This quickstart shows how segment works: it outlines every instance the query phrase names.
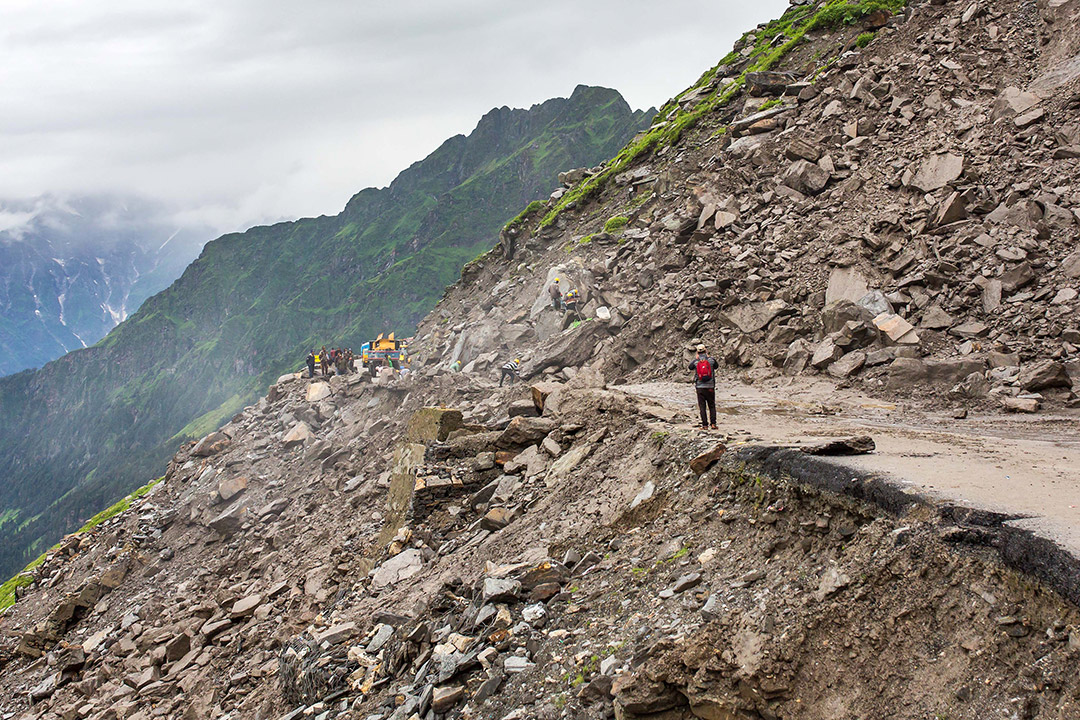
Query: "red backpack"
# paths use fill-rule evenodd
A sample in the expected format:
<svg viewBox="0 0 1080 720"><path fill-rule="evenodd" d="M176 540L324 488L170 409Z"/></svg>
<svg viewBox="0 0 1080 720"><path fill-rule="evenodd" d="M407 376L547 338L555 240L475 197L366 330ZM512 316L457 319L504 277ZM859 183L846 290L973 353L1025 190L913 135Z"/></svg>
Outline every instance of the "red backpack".
<svg viewBox="0 0 1080 720"><path fill-rule="evenodd" d="M697 381L707 381L712 379L712 368L710 360L707 358L699 360L696 366Z"/></svg>

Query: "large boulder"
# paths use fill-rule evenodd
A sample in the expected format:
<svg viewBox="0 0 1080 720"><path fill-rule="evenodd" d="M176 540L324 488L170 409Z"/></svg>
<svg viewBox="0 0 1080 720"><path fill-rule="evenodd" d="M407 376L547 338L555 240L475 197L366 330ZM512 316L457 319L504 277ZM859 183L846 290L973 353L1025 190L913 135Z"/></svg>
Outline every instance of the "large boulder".
<svg viewBox="0 0 1080 720"><path fill-rule="evenodd" d="M387 587L418 574L422 568L422 555L419 549L408 549L392 557L382 564L372 575L372 583L375 588L380 589Z"/></svg>
<svg viewBox="0 0 1080 720"><path fill-rule="evenodd" d="M1080 248L1065 258L1060 267L1062 272L1067 276L1071 278L1080 278Z"/></svg>
<svg viewBox="0 0 1080 720"><path fill-rule="evenodd" d="M944 386L951 388L972 374L985 372L987 362L981 358L966 358L938 361L929 361L900 357L894 360L889 368L887 387L891 390L916 390L922 387L929 389Z"/></svg>
<svg viewBox="0 0 1080 720"><path fill-rule="evenodd" d="M199 457L207 457L219 453L228 447L231 443L230 437L221 432L213 432L201 439L192 449L192 454Z"/></svg>
<svg viewBox="0 0 1080 720"><path fill-rule="evenodd" d="M1071 388L1073 384L1065 365L1050 359L1022 365L1019 380L1022 389L1032 392L1051 388Z"/></svg>
<svg viewBox="0 0 1080 720"><path fill-rule="evenodd" d="M282 438L282 442L285 447L289 448L301 445L314 438L314 434L308 424L304 422L296 422Z"/></svg>
<svg viewBox="0 0 1080 720"><path fill-rule="evenodd" d="M965 160L963 156L946 153L933 154L924 160L910 183L910 185L926 193L932 192L958 180L963 173L965 165Z"/></svg>
<svg viewBox="0 0 1080 720"><path fill-rule="evenodd" d="M1029 262L1021 262L1020 264L1002 274L1000 278L1001 288L1004 293L1011 293L1028 284L1035 279L1035 273Z"/></svg>
<svg viewBox="0 0 1080 720"><path fill-rule="evenodd" d="M241 476L237 477L227 477L220 480L218 484L217 491L218 498L222 502L228 502L241 493L246 489L248 482L246 477Z"/></svg>
<svg viewBox="0 0 1080 720"><path fill-rule="evenodd" d="M321 401L333 394L330 385L325 382L316 382L309 385L307 389L306 396L307 402L314 403Z"/></svg>
<svg viewBox="0 0 1080 720"><path fill-rule="evenodd" d="M1023 91L1016 87L1011 86L1004 89L995 100L991 117L992 122L1001 119L1010 119L1035 107L1042 100L1039 96L1033 93Z"/></svg>
<svg viewBox="0 0 1080 720"><path fill-rule="evenodd" d="M246 514L247 508L242 505L235 505L209 521L208 526L223 536L228 537L239 531L242 527Z"/></svg>
<svg viewBox="0 0 1080 720"><path fill-rule="evenodd" d="M775 319L780 316L794 314L796 309L782 300L778 299L765 302L744 303L725 310L719 317L720 322L735 328L746 334L752 333L765 328Z"/></svg>
<svg viewBox="0 0 1080 720"><path fill-rule="evenodd" d="M805 195L817 195L825 188L831 178L830 173L819 165L805 160L798 160L792 164L780 179L780 183Z"/></svg>
<svg viewBox="0 0 1080 720"><path fill-rule="evenodd" d="M874 317L866 308L849 299L843 298L828 303L821 313L821 320L826 333L832 333L844 330L849 322L864 323L873 323ZM861 295L866 295L865 290Z"/></svg>
<svg viewBox="0 0 1080 720"><path fill-rule="evenodd" d="M522 365L519 374L523 379L531 378L549 367L561 369L567 367L580 367L590 359L602 340L608 336L607 324L594 321L580 323L576 328L571 328L551 338L537 350L532 360Z"/></svg>
<svg viewBox="0 0 1080 720"><path fill-rule="evenodd" d="M748 94L753 97L784 94L788 86L796 82L796 78L794 74L784 72L766 71L759 72L749 72L744 75Z"/></svg>
<svg viewBox="0 0 1080 720"><path fill-rule="evenodd" d="M406 431L406 440L410 442L426 444L446 441L452 432L464 427L463 415L460 410L442 407L425 407L413 414L408 423Z"/></svg>
<svg viewBox="0 0 1080 720"><path fill-rule="evenodd" d="M565 386L561 383L555 382L540 382L532 385L530 389L533 403L538 413L543 414L546 400L553 393L560 390Z"/></svg>
<svg viewBox="0 0 1080 720"><path fill-rule="evenodd" d="M496 444L499 448L523 447L541 442L557 425L555 421L549 418L532 418L519 416L512 419L500 436Z"/></svg>

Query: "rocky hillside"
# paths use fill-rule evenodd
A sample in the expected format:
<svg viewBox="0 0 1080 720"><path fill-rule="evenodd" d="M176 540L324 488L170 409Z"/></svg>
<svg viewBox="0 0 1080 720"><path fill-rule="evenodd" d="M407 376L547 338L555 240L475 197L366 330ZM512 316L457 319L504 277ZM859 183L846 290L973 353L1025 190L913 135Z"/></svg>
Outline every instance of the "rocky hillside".
<svg viewBox="0 0 1080 720"><path fill-rule="evenodd" d="M257 228L216 239L168 290L152 298L97 346L67 355L38 371L0 380L0 569L12 573L96 511L143 483L147 472L160 472L182 439L196 437L221 424L256 396L281 372L300 365L309 348L342 344L356 348L384 329L409 333L468 262L494 245L500 228L528 202L547 197L561 170L606 160L649 122L652 114L632 111L616 91L581 86L568 98L550 100L526 110L496 109L485 115L471 135L451 138L429 156L406 170L387 188L360 191L340 214Z"/></svg>
<svg viewBox="0 0 1080 720"><path fill-rule="evenodd" d="M13 717L383 718L832 720L846 717L1071 719L1080 716L1080 569L1076 557L994 513L934 501L841 462L808 457L808 442L776 449L739 432L738 416L724 420L732 438L694 430L687 414L640 393L640 380L685 379L692 346L703 340L723 358L721 382L785 388L799 374L859 388L899 414L913 405L963 413L1036 412L1075 424L1077 196L1078 1L826 1L794 5L781 19L752 31L697 85L664 107L651 129L600 169L564 176L567 186L505 227L498 250L471 264L417 329L417 360L405 376L347 377L312 383L289 373L224 427L176 453L163 480L131 511L69 538L6 587L20 599L2 618L0 684ZM550 310L545 287L556 277L584 295L581 316ZM498 388L497 367L516 356L529 383Z"/></svg>
<svg viewBox="0 0 1080 720"><path fill-rule="evenodd" d="M347 376L313 382L286 374L259 403L174 457L163 480L125 513L65 540L5 588L20 598L0 620L0 711L14 718L435 718L814 719L842 717L1073 718L1079 713L1080 563L1060 560L1053 548L977 513L966 515L800 452L755 446L728 450L651 401L606 383L598 367L571 365L573 380L500 388L485 374ZM786 465L800 469L799 483L774 469Z"/></svg>
<svg viewBox="0 0 1080 720"><path fill-rule="evenodd" d="M0 234L0 376L43 365L68 352L94 344L139 307L144 300L168 286L198 254L203 244L213 236L208 228L178 226L166 218L163 209L138 198L82 197L69 199L43 198L26 202L0 201L0 214L6 219Z"/></svg>

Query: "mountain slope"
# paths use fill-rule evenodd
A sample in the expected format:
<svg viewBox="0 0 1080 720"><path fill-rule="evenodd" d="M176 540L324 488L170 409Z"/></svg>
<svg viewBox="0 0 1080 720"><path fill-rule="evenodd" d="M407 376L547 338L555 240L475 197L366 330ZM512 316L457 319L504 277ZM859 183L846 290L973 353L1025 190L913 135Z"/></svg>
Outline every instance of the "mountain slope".
<svg viewBox="0 0 1080 720"><path fill-rule="evenodd" d="M104 196L60 199L46 197L30 202L0 201L0 215L8 221L0 232L0 376L40 366L72 350L93 344L140 306L145 299L167 287L197 255L203 243L211 237L210 229L199 227L177 227L160 206L137 198Z"/></svg>
<svg viewBox="0 0 1080 720"><path fill-rule="evenodd" d="M254 228L214 240L168 290L150 299L96 347L66 355L42 369L0 380L0 504L7 521L0 525L0 569L8 570L24 562L29 554L162 468L179 440L208 431L235 413L270 379L300 364L308 348L336 344L357 347L381 330L408 331L431 308L467 262L494 245L500 227L525 203L548 195L559 171L600 162L613 154L651 119L646 112L633 112L616 91L581 86L567 99L554 99L527 110L497 109L484 116L471 136L452 137L428 157L405 170L388 188L362 190L340 214Z"/></svg>
<svg viewBox="0 0 1080 720"><path fill-rule="evenodd" d="M472 265L417 328L412 373L330 379L327 389L290 373L221 429L229 439L197 455L187 443L138 509L67 540L7 587L20 598L0 624L0 715L105 717L152 713L165 717L579 718L636 720L1022 717L1061 720L1079 717L1080 561L1020 505L1056 503L1055 522L1068 526L1074 448L1076 344L1080 143L1074 127L1080 94L1079 0L989 0L979 3L816 0L747 35L725 61L665 108L649 133L560 199L532 207L503 232L512 257L494 251ZM719 431L699 430L689 363L701 341L719 358ZM582 293L581 318L551 311L544 288L555 275ZM499 383L495 367L512 351L535 384ZM1043 414L1002 416L1008 401L1043 403ZM1047 98L1029 92L1050 74L1069 77ZM999 505L963 496L990 486L1004 491ZM295 442L298 417L317 418L314 436ZM872 434L874 453L827 459L868 445L852 434ZM881 330L867 307L884 306Z"/></svg>

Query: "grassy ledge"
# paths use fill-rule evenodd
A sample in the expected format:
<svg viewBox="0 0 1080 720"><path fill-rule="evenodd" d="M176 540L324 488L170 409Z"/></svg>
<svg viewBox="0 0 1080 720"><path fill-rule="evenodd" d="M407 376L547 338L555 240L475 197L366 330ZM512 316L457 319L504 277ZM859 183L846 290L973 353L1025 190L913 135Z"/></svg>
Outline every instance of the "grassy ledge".
<svg viewBox="0 0 1080 720"><path fill-rule="evenodd" d="M611 178L627 169L637 158L660 147L677 143L684 131L694 126L703 117L728 104L744 87L747 73L767 71L804 40L807 33L817 30L834 29L853 24L860 19L878 11L897 13L906 6L908 0L828 0L815 10L814 6L793 6L780 18L744 35L737 47L753 46L747 66L732 82L716 89L690 109L682 111L677 99L664 105L657 114L654 126L622 150L601 173L585 179L565 194L558 204L548 212L538 227L543 228L554 223L563 210L596 194ZM716 66L704 74L691 90L703 87L713 82L721 68L740 62L745 57L741 51L733 51Z"/></svg>
<svg viewBox="0 0 1080 720"><path fill-rule="evenodd" d="M15 604L17 590L31 585L34 581L33 570L43 563L49 553L61 545L57 544L31 562L19 573L0 585L0 614ZM106 521L128 510L135 501L149 493L152 488L165 478L160 477L139 488L121 500L90 518L75 534L81 534L89 531Z"/></svg>

